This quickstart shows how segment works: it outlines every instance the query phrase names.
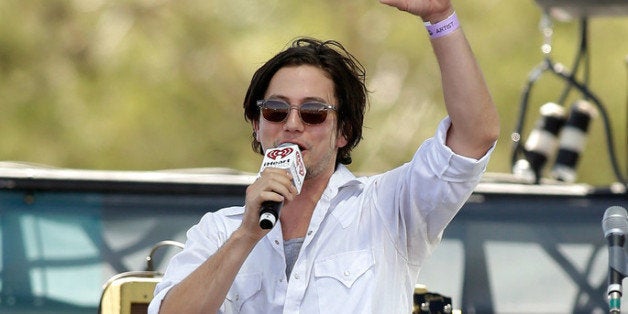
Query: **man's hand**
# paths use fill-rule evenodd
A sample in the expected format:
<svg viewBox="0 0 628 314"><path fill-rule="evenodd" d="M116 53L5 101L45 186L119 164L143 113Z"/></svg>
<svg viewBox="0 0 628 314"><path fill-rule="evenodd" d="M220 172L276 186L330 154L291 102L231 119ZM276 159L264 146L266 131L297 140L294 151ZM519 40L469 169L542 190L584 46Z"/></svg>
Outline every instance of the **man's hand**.
<svg viewBox="0 0 628 314"><path fill-rule="evenodd" d="M262 203L266 201L273 201L280 202L293 200L297 193L296 187L294 187L290 173L286 169L270 168L266 168L260 174L259 178L247 188L246 192L245 211L241 228L251 238L257 240L261 239L270 230L265 230L259 227L259 212Z"/></svg>
<svg viewBox="0 0 628 314"><path fill-rule="evenodd" d="M450 16L454 11L450 0L380 0L381 3L394 7L402 11L408 12L412 14L421 17L425 21L435 23L443 20Z"/></svg>

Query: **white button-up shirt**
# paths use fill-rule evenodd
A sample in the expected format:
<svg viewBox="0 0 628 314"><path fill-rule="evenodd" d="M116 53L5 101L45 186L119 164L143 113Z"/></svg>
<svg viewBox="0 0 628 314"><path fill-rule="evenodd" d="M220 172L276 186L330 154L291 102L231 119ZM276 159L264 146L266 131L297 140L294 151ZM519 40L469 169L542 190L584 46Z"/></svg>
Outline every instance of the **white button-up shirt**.
<svg viewBox="0 0 628 314"><path fill-rule="evenodd" d="M286 262L280 223L258 242L242 266L233 283L220 310L223 313L411 313L414 287L422 264L439 242L444 229L473 191L486 167L491 150L482 158L477 160L456 155L445 144L445 134L451 122L447 117L439 125L436 136L424 142L409 163L380 175L357 178L345 167L340 165L332 177L314 211L307 233L291 274L290 281L286 277ZM244 207L231 207L204 215L199 223L188 230L185 250L173 257L162 280L156 288L148 313L157 313L161 301L170 288L182 280L216 251L240 225L244 211Z"/></svg>

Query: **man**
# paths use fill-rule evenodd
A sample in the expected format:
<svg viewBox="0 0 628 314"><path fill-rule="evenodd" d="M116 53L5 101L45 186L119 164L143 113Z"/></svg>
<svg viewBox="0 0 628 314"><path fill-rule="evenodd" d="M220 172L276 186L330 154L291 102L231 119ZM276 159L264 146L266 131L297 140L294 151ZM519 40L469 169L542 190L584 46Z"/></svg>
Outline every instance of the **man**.
<svg viewBox="0 0 628 314"><path fill-rule="evenodd" d="M189 230L185 249L171 260L163 280L157 287L149 312L178 313L411 313L413 289L422 264L440 240L444 229L472 192L485 168L499 132L497 113L483 78L449 0L381 0L381 2L421 17L430 31L431 43L440 67L446 108L449 116L441 122L434 138L428 139L418 150L410 162L381 175L361 178L354 177L343 164L351 163L350 152L360 140L366 96L363 72L359 63L338 43L301 39L263 65L254 75L244 102L246 118L252 122L254 148L260 152L287 142L300 145L307 171L301 193L297 195L287 170L266 168L246 190L245 206L227 208L204 216L198 224ZM260 206L263 201L284 201L278 224L268 231L258 226Z"/></svg>

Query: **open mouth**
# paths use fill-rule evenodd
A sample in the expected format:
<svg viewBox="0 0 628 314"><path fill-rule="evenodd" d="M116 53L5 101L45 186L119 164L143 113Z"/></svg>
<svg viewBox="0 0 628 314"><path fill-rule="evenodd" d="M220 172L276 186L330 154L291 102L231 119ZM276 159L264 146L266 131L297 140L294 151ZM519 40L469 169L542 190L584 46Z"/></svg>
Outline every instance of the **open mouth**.
<svg viewBox="0 0 628 314"><path fill-rule="evenodd" d="M292 142L285 142L277 146L285 145L287 143L294 145L297 145L300 151L302 152L306 150L306 147L300 144Z"/></svg>

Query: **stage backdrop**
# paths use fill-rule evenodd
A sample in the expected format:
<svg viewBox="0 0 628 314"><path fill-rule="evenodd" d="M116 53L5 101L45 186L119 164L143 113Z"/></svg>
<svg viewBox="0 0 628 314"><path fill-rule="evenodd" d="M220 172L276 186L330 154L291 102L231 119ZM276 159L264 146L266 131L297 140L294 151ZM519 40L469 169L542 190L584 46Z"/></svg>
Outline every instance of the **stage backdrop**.
<svg viewBox="0 0 628 314"><path fill-rule="evenodd" d="M242 203L246 185L254 180L254 175L219 169L138 172L122 171L94 171L44 168L0 162L0 313L96 313L103 285L113 274L146 269L146 257L155 244L164 240L185 241L185 231L206 212ZM442 244L423 268L418 283L426 285L429 291L453 297L453 307L467 313L601 313L608 310L606 299L608 255L600 221L606 208L616 205L627 207L626 192L612 187L596 188L585 185L568 185L556 184L526 185L513 182L508 175L488 174L445 232ZM179 250L173 246L157 250L153 257L157 270L164 270L168 259Z"/></svg>

